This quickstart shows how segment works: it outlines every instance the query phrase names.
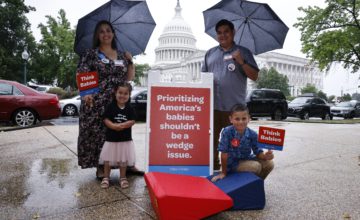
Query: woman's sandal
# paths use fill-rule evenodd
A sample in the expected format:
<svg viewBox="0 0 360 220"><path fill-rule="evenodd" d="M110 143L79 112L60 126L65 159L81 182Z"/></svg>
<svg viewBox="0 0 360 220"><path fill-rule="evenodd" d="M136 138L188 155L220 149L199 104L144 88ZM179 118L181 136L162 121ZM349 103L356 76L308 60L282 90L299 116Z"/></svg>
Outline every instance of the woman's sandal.
<svg viewBox="0 0 360 220"><path fill-rule="evenodd" d="M126 177L122 178L120 178L119 182L122 189L128 188L129 187L129 183Z"/></svg>
<svg viewBox="0 0 360 220"><path fill-rule="evenodd" d="M105 189L109 188L109 178L103 178L101 184L100 183L101 188Z"/></svg>

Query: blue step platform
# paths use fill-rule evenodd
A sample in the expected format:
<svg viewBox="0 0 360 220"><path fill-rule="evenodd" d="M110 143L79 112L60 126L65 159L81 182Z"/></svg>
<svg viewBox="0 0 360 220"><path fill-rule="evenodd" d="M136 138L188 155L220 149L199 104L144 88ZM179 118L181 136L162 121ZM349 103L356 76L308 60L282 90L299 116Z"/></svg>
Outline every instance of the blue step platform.
<svg viewBox="0 0 360 220"><path fill-rule="evenodd" d="M234 206L231 208L234 210L253 210L264 209L266 201L265 197L264 182L261 178L250 172L242 172L240 173L229 173L224 179L213 182L213 183L229 196L233 199ZM211 181L212 176L206 178Z"/></svg>

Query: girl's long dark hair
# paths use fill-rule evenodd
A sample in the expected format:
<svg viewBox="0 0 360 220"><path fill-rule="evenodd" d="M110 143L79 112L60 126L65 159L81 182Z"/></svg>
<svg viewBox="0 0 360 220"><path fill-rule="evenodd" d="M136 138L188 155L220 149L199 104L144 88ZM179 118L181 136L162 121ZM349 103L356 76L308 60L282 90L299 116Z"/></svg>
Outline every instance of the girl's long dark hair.
<svg viewBox="0 0 360 220"><path fill-rule="evenodd" d="M128 88L129 94L129 99L127 103L125 104L130 104L131 100L131 93L133 88L132 87L130 83L125 81L124 82L118 83L118 84L114 86L113 91L113 101L116 102L115 94L119 87L124 87Z"/></svg>

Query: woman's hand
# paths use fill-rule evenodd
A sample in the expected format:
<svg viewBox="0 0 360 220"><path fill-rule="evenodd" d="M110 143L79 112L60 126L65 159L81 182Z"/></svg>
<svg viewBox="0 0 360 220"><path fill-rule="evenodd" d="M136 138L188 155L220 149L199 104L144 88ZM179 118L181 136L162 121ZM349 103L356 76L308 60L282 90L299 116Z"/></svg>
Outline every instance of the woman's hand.
<svg viewBox="0 0 360 220"><path fill-rule="evenodd" d="M127 78L128 81L132 81L135 77L135 65L133 65L132 55L127 50L124 55L126 60L127 60L128 63Z"/></svg>
<svg viewBox="0 0 360 220"><path fill-rule="evenodd" d="M94 104L93 97L92 95L85 95L83 99L84 99L85 103L85 105L89 107L93 107L93 102Z"/></svg>

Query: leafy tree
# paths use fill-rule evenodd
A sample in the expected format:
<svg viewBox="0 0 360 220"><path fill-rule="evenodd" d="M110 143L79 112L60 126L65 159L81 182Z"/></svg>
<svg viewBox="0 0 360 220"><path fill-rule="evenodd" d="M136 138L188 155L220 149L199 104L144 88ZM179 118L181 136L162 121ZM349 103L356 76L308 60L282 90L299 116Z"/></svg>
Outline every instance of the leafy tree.
<svg viewBox="0 0 360 220"><path fill-rule="evenodd" d="M360 101L360 93L354 93L353 95L352 93L352 98L353 100L357 100Z"/></svg>
<svg viewBox="0 0 360 220"><path fill-rule="evenodd" d="M147 64L134 64L136 65L135 68L135 77L134 81L136 85L140 85L141 84L140 81L141 77L143 77L145 72L147 72L150 68L151 67Z"/></svg>
<svg viewBox="0 0 360 220"><path fill-rule="evenodd" d="M283 92L285 96L291 95L290 94L289 89L288 80L287 76L280 74L275 68L271 67L269 70L266 68L261 69L259 73L259 77L257 81L256 82L256 88L278 89Z"/></svg>
<svg viewBox="0 0 360 220"><path fill-rule="evenodd" d="M350 101L352 98L350 94L348 93L346 94L345 94L341 97L343 101Z"/></svg>
<svg viewBox="0 0 360 220"><path fill-rule="evenodd" d="M70 86L74 88L76 87L76 83L75 74L78 57L73 50L75 35L75 30L70 28L70 22L67 20L65 11L61 8L56 19L51 16L46 16L47 20L46 25L41 23L37 26L40 28L42 36L35 55L34 68L32 76L38 83L45 84L52 84L56 80L59 87L64 87Z"/></svg>
<svg viewBox="0 0 360 220"><path fill-rule="evenodd" d="M0 78L22 82L23 82L23 75L24 61L21 56L21 55L26 47L30 55L31 55L35 47L35 40L30 30L30 24L25 14L35 10L35 8L25 5L23 0L0 0L0 47Z"/></svg>
<svg viewBox="0 0 360 220"><path fill-rule="evenodd" d="M294 24L301 32L302 50L310 58L318 63L320 69L328 69L333 61L343 62L344 68L350 69L351 67L353 72L355 72L360 69L360 23L359 19L360 9L360 1L356 0L326 0L327 6L324 8L310 6L306 8L300 7L299 10L305 13L305 17L298 17L298 23Z"/></svg>
<svg viewBox="0 0 360 220"><path fill-rule="evenodd" d="M316 94L318 93L318 89L313 85L308 83L305 87L301 89L301 94L310 93Z"/></svg>
<svg viewBox="0 0 360 220"><path fill-rule="evenodd" d="M333 100L334 100L336 96L334 95L330 95L327 100L329 102L333 102Z"/></svg>
<svg viewBox="0 0 360 220"><path fill-rule="evenodd" d="M323 99L328 101L327 94L320 90L319 92L318 90L317 96Z"/></svg>
<svg viewBox="0 0 360 220"><path fill-rule="evenodd" d="M328 100L327 94L320 90L320 91L313 85L308 83L305 87L301 89L301 94L310 93L311 93L322 99L330 101L330 99Z"/></svg>

